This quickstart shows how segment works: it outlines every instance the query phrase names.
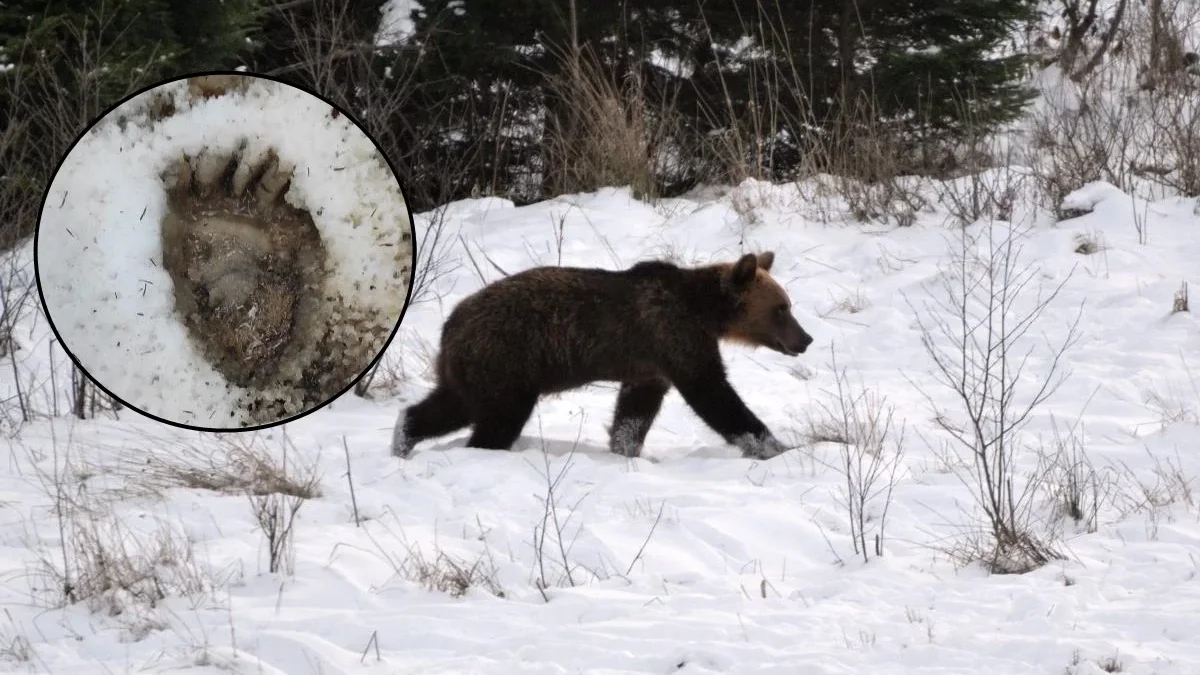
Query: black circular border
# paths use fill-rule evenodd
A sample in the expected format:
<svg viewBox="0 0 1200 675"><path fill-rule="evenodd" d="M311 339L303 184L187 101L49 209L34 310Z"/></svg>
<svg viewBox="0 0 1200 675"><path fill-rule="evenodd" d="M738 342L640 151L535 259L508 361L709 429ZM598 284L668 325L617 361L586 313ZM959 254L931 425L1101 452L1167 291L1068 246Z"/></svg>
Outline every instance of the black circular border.
<svg viewBox="0 0 1200 675"><path fill-rule="evenodd" d="M381 361L397 334L411 303L416 273L418 240L413 212L392 160L359 120L321 94L306 87L275 76L247 71L227 70L193 72L169 78L144 87L124 97L110 106L90 123L64 152L52 176L46 184L34 234L33 263L39 300L51 329L60 346L80 372L98 388L125 408L161 423L177 428L207 433L238 433L262 431L294 422L325 408L348 393ZM405 201L413 252L407 294L396 323L378 354L345 387L325 401L305 411L277 421L255 426L224 428L205 428L166 419L137 408L115 394L93 377L68 347L56 327L42 289L39 260L39 243L43 217L50 190L64 163L79 142L101 121L125 103L154 89L182 80L210 75L227 75L265 79L305 92L327 104L349 120L370 140L396 179L396 185Z"/></svg>

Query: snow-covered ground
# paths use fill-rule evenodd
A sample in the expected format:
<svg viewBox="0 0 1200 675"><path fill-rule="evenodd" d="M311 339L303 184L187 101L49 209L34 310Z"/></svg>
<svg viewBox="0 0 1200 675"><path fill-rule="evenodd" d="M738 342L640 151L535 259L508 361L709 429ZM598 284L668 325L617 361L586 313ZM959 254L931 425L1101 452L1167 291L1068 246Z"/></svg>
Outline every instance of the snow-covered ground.
<svg viewBox="0 0 1200 675"><path fill-rule="evenodd" d="M1036 533L1060 532L1063 558L1024 574L993 574L955 561L982 527L965 458L935 420L963 421L963 408L936 378L919 329L933 319L959 231L940 208L919 214L912 228L852 224L828 201L829 219L817 217L810 187L751 184L648 205L618 188L521 207L493 198L456 202L440 213L449 260L425 301L411 308L392 347L374 399L347 397L290 425L251 435L206 435L177 430L122 412L119 420L34 420L11 440L0 473L0 668L14 672L375 673L817 673L1192 674L1200 672L1200 501L1200 417L1200 310L1171 313L1173 297L1184 281L1200 289L1200 223L1196 200L1134 201L1111 186L1089 185L1069 197L1070 206L1092 212L1060 222L1023 207L1011 216L1025 232L1017 272L1033 272L1013 311L1020 316L1047 290L1063 285L1033 327L1019 396L1030 396L1077 316L1078 339L1062 359L1066 381L1014 437L1017 490L1053 452L1053 432L1073 429L1095 471L1081 493L1099 495L1095 528L1053 518L1052 479L1031 500L1028 522ZM441 322L455 302L501 274L543 263L618 268L658 255L689 263L731 259L746 250L777 252L774 273L791 295L801 323L817 342L797 359L730 346L725 350L731 381L754 412L797 449L767 462L741 459L670 393L641 458L627 461L605 450L615 388L599 386L542 401L512 453L462 448L467 432L423 444L407 462L388 455L397 411L426 394ZM904 432L880 555L857 556L851 542L840 444L809 437L837 402L831 350L853 386L886 398ZM270 574L265 534L247 496L211 489L225 473L247 480L245 456L258 454L319 471L319 495L302 503L294 523L294 554ZM25 369L47 352L45 323L30 321L19 335ZM163 580L166 598L151 603L81 576L99 570L154 598L149 578ZM867 504L866 537L878 534L885 501L879 494ZM65 568L76 596L97 592L66 607L55 579ZM112 555L114 531L142 537L124 556ZM967 228L969 235L1008 231L1010 223L984 220ZM460 597L446 576L475 580ZM59 521L54 503L78 506ZM421 214L419 240L436 219ZM1097 245L1091 254L1076 253L1082 240ZM103 565L85 553L109 549Z"/></svg>

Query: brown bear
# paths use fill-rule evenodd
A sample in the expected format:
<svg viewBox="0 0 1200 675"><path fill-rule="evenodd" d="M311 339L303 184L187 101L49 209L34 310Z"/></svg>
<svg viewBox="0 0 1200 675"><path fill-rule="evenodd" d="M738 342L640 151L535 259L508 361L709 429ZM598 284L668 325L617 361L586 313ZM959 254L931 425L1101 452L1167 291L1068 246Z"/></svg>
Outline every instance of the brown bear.
<svg viewBox="0 0 1200 675"><path fill-rule="evenodd" d="M642 262L622 271L539 266L499 280L462 300L445 321L436 362L437 387L423 400L403 411L395 426L391 453L405 459L418 442L474 425L467 446L484 449L509 449L520 435L541 395L565 391L600 381L621 383L609 432L612 452L636 458L668 391L673 385L704 423L748 457L767 459L787 450L749 409L728 381L719 348L720 340L765 347L793 357L806 351L813 340L791 314L788 294L769 274L775 255L768 253L743 255L736 262L686 268L662 261Z"/></svg>

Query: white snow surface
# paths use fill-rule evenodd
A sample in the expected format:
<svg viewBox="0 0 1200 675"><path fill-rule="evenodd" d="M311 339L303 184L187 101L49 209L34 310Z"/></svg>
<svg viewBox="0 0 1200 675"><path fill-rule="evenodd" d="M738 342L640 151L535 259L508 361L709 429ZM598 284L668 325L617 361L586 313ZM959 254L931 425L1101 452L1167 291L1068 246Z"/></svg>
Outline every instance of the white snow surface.
<svg viewBox="0 0 1200 675"><path fill-rule="evenodd" d="M443 212L451 259L426 302L411 307L387 358L406 378L372 400L348 396L286 427L289 466L317 465L323 494L305 503L296 519L294 569L269 574L265 541L246 497L187 487L141 490L149 457L227 456L229 442L253 443L282 459L284 430L217 436L172 429L123 412L120 420L39 420L22 427L0 467L0 666L13 672L374 673L568 674L773 673L798 674L1101 674L1114 661L1129 675L1192 675L1200 669L1200 494L1162 489L1172 466L1189 481L1200 473L1200 328L1196 311L1170 314L1171 298L1183 280L1200 289L1200 222L1193 199L1137 203L1108 185L1087 185L1069 201L1096 211L1061 223L1041 216L1026 218L1022 265L1036 266L1035 287L1066 283L1030 335L1055 345L1082 306L1079 341L1063 358L1071 378L1031 418L1015 458L1019 482L1037 464L1035 449L1053 430L1075 425L1095 469L1111 483L1094 531L1060 522L1065 558L1024 574L999 575L956 563L945 553L981 527L969 486L952 471L963 466L934 423L934 404L958 421L962 410L933 376L912 307L928 313L957 231L940 212L922 213L911 228L880 227L807 217L813 205L797 187L749 183L650 206L615 188L521 207L493 197L452 203ZM849 535L838 444L810 443L766 462L743 459L702 424L672 390L648 438L644 458L626 461L605 448L615 387L598 386L543 400L511 453L465 448L466 431L420 445L408 461L387 452L397 411L430 391L429 365L445 315L464 296L500 275L491 263L509 272L541 264L620 267L669 253L688 263L732 259L745 250L777 252L773 273L791 294L797 317L817 342L801 357L725 347L730 382L780 438L795 440L821 405L834 405L830 347L855 383L887 398L908 428L879 558L855 556ZM166 523L187 544L212 590L173 594L152 608L127 598L62 606L42 571L62 568L59 527L45 483L57 468L70 486L134 532L152 532ZM475 586L459 598L423 587L412 550L431 562L441 553L489 571L503 598ZM33 316L19 333L21 368L44 373L45 326ZM550 474L557 517L538 554ZM1045 349L1030 356L1024 376L1034 383L1048 364ZM1074 253L1081 235L1103 245L1093 256ZM980 221L967 230L1006 232L1011 223ZM1050 529L1051 506L1037 499L1033 514ZM1139 245L1133 214L1148 224L1149 240ZM118 185L108 208L132 209ZM872 537L882 514L875 501L867 528ZM153 256L153 249L126 233L127 244ZM124 305L113 303L108 321L119 323ZM180 355L161 352L147 362L166 363ZM435 218L418 217L419 240ZM561 254L553 225L563 218Z"/></svg>
<svg viewBox="0 0 1200 675"><path fill-rule="evenodd" d="M246 92L190 102L184 79L159 87L127 101L91 128L67 156L49 188L39 228L40 274L46 304L64 343L96 379L132 406L180 423L209 427L213 420L240 421L246 411L233 405L245 391L230 383L205 360L174 311L171 279L163 268L159 229L167 201L160 174L181 155L232 150L244 140L246 157L254 157L274 148L281 162L296 166L286 201L309 211L327 249L327 297L349 299L362 308L369 307L393 327L403 308L409 279L395 259L400 234L410 230L408 210L395 178L368 135L323 101L300 89L256 77ZM155 96L172 97L177 112L152 126L142 113Z"/></svg>

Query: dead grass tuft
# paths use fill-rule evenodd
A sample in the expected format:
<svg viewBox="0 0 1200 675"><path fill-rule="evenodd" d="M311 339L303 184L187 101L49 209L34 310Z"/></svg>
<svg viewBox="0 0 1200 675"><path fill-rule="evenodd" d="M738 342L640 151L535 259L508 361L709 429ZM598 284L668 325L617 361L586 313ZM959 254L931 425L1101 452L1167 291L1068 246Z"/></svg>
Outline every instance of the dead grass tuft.
<svg viewBox="0 0 1200 675"><path fill-rule="evenodd" d="M1181 284L1180 289L1174 294L1172 305L1172 314L1189 312L1190 308L1188 292L1188 285L1186 281Z"/></svg>
<svg viewBox="0 0 1200 675"><path fill-rule="evenodd" d="M320 476L314 471L297 471L298 453L282 430L277 430L282 436L280 451L276 452L269 447L260 433L208 434L217 440L215 446L202 442L188 442L177 439L157 439L145 447L124 452L113 471L123 479L126 489L136 494L158 494L174 488L197 489L228 494L247 494L255 496L278 494L305 499L321 497Z"/></svg>
<svg viewBox="0 0 1200 675"><path fill-rule="evenodd" d="M69 446L63 450L55 442L49 471L39 462L33 463L41 491L47 498L55 530L53 538L36 540L30 548L37 552L32 593L37 603L57 609L84 602L92 612L101 612L109 616L138 617L170 597L185 597L197 601L210 596L225 583L199 562L188 533L152 513L137 512L126 503L91 485L98 478L86 467L78 463Z"/></svg>

